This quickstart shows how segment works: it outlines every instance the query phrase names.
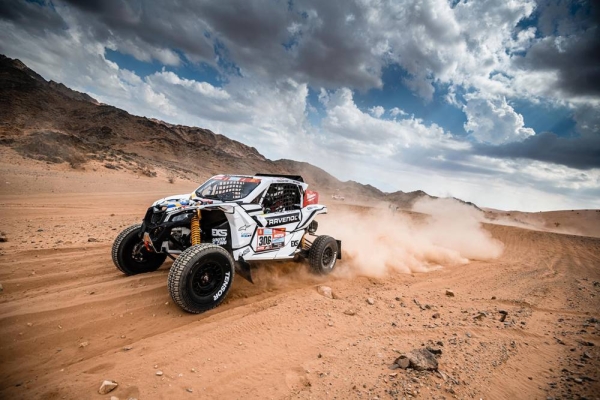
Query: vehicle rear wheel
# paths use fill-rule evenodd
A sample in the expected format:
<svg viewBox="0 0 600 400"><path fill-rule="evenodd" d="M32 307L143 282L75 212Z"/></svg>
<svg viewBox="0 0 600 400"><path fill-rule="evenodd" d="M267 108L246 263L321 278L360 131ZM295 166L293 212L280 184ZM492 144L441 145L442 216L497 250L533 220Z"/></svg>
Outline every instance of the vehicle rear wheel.
<svg viewBox="0 0 600 400"><path fill-rule="evenodd" d="M234 277L234 261L231 255L220 246L206 243L190 247L180 254L171 267L168 279L168 288L173 301L186 311L193 313L202 313L218 306L225 298L232 285Z"/></svg>
<svg viewBox="0 0 600 400"><path fill-rule="evenodd" d="M324 235L316 237L309 251L309 263L312 271L321 274L329 274L334 269L337 259L338 251L338 246L336 240L329 236Z"/></svg>
<svg viewBox="0 0 600 400"><path fill-rule="evenodd" d="M126 275L132 275L155 271L163 264L167 256L167 254L150 252L145 247L142 240L139 236L141 228L141 224L137 224L129 227L124 230L118 235L113 244L112 251L112 258L115 265L118 269Z"/></svg>

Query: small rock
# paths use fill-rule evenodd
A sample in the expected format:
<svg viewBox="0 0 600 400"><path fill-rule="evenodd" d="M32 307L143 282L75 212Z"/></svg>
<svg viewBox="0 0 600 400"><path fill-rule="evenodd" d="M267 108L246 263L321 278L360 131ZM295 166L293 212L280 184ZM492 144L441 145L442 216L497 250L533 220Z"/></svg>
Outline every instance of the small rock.
<svg viewBox="0 0 600 400"><path fill-rule="evenodd" d="M119 400L119 398L115 396L111 396L110 400Z"/></svg>
<svg viewBox="0 0 600 400"><path fill-rule="evenodd" d="M356 314L356 313L353 309L349 309L344 311L344 314L351 316L357 315Z"/></svg>
<svg viewBox="0 0 600 400"><path fill-rule="evenodd" d="M472 336L470 332L466 332L466 336L469 338L473 337Z"/></svg>
<svg viewBox="0 0 600 400"><path fill-rule="evenodd" d="M438 362L435 356L431 352L426 349L421 348L421 349L412 350L411 352L402 355L395 360L395 363L399 365L403 369L409 368L409 367L419 371L429 370L433 371L437 370L438 366Z"/></svg>
<svg viewBox="0 0 600 400"><path fill-rule="evenodd" d="M500 322L504 322L508 314L508 312L504 310L500 310L498 311L501 315Z"/></svg>
<svg viewBox="0 0 600 400"><path fill-rule="evenodd" d="M576 378L572 380L576 381L575 382L580 384L583 383L583 380L579 378Z"/></svg>
<svg viewBox="0 0 600 400"><path fill-rule="evenodd" d="M437 312L433 314L432 317L433 319L437 319L440 318L440 313L437 313Z"/></svg>
<svg viewBox="0 0 600 400"><path fill-rule="evenodd" d="M317 289L318 293L325 297L332 299L334 298L333 293L331 288L327 286L318 286Z"/></svg>
<svg viewBox="0 0 600 400"><path fill-rule="evenodd" d="M123 346L123 351L128 351L133 349L133 347L131 346L125 346L124 348Z"/></svg>
<svg viewBox="0 0 600 400"><path fill-rule="evenodd" d="M0 286L0 293L3 292L3 287L1 283Z"/></svg>
<svg viewBox="0 0 600 400"><path fill-rule="evenodd" d="M98 391L98 393L103 395L108 393L112 391L117 388L118 384L117 382L109 380L104 380L106 381L103 381Z"/></svg>
<svg viewBox="0 0 600 400"><path fill-rule="evenodd" d="M88 238L88 242L95 242L99 241L95 238L91 237L92 238Z"/></svg>
<svg viewBox="0 0 600 400"><path fill-rule="evenodd" d="M89 344L89 342L85 341L83 343L82 341L79 345L79 348L83 348L88 346Z"/></svg>
<svg viewBox="0 0 600 400"><path fill-rule="evenodd" d="M451 290L447 289L445 293L446 295L446 296L450 297L454 297L455 295L455 293Z"/></svg>
<svg viewBox="0 0 600 400"><path fill-rule="evenodd" d="M375 304L375 300L372 298L367 298L367 300L366 300L369 305L373 305Z"/></svg>
<svg viewBox="0 0 600 400"><path fill-rule="evenodd" d="M156 371L156 375L159 376L163 376L163 372L159 370L160 371Z"/></svg>
<svg viewBox="0 0 600 400"><path fill-rule="evenodd" d="M590 359L592 358L590 354L588 352L584 352L582 356L583 359Z"/></svg>
<svg viewBox="0 0 600 400"><path fill-rule="evenodd" d="M433 348L428 346L427 348L426 346L426 350L435 355L440 355L442 354L442 350L441 349Z"/></svg>
<svg viewBox="0 0 600 400"><path fill-rule="evenodd" d="M186 391L190 393L193 393L193 389L191 388L186 388Z"/></svg>
<svg viewBox="0 0 600 400"><path fill-rule="evenodd" d="M491 298L492 300L496 300L496 296L492 296Z"/></svg>
<svg viewBox="0 0 600 400"><path fill-rule="evenodd" d="M32 327L33 325L33 324L29 322L26 324L28 327Z"/></svg>
<svg viewBox="0 0 600 400"><path fill-rule="evenodd" d="M1 233L0 236L0 242L8 242L8 239L5 233Z"/></svg>
<svg viewBox="0 0 600 400"><path fill-rule="evenodd" d="M479 312L477 316L474 317L474 319L478 320L482 320L483 318L487 316L488 315L484 312Z"/></svg>
<svg viewBox="0 0 600 400"><path fill-rule="evenodd" d="M395 364L398 365L399 368L406 369L410 366L410 361L406 355L402 355L395 360Z"/></svg>

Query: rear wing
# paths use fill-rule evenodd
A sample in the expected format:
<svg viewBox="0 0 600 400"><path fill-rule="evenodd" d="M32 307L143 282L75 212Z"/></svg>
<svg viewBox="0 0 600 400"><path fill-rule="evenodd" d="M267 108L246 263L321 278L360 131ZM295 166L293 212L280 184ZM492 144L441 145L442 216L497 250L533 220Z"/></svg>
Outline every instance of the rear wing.
<svg viewBox="0 0 600 400"><path fill-rule="evenodd" d="M302 176L298 175L291 175L277 174L273 174L257 173L253 176L261 177L259 176L266 177L281 178L285 178L297 181L304 183Z"/></svg>

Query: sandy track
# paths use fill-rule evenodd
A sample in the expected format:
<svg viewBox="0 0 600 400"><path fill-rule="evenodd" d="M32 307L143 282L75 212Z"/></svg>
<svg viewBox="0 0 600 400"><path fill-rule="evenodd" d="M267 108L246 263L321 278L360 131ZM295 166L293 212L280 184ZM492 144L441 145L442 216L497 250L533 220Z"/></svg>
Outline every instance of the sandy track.
<svg viewBox="0 0 600 400"><path fill-rule="evenodd" d="M560 382L561 368L582 370L582 374L598 380L597 348L582 346L578 340L599 344L597 325L583 333L579 329L598 309L598 288L592 282L600 279L600 240L595 239L527 231L516 228L491 226L491 231L507 245L504 256L496 262L479 262L425 274L393 276L382 280L364 278L328 281L340 299L330 300L319 296L313 288L317 282L285 265L259 275L256 287L238 278L230 296L222 307L200 316L184 314L171 302L165 286L168 264L155 273L125 278L111 264L109 243L57 250L7 251L2 260L2 280L5 290L1 298L0 326L2 367L0 392L2 397L45 398L101 397L93 394L103 379L116 379L121 385L115 394L124 398L181 398L188 387L208 398L273 397L348 397L383 395L396 350L408 350L430 340L444 342L440 368L462 384L450 386L460 397L472 394L486 398L543 397L550 381ZM422 396L449 395L446 382L432 374L419 378L426 386L419 387ZM595 359L574 369L567 357L577 358L585 349L593 352ZM507 309L514 324L505 328L494 313L499 308ZM583 382L579 392L591 394L599 388L597 382ZM445 287L453 288L457 297L447 298L444 294ZM432 310L421 310L412 300L431 305ZM481 310L490 314L481 321L472 319ZM376 305L368 306L365 297L375 297ZM166 374L162 378L155 375L155 365ZM351 317L342 312L352 308L357 314ZM442 315L438 320L430 318L435 310ZM567 345L557 344L556 336Z"/></svg>
<svg viewBox="0 0 600 400"><path fill-rule="evenodd" d="M113 266L109 250L114 237L125 226L138 221L148 203L163 194L185 192L191 183L157 184L149 190L130 182L130 192L106 193L79 190L75 184L70 194L42 193L44 201L38 205L22 194L33 191L25 178L21 193L0 193L0 216L10 241L0 244L0 281L5 289L0 295L0 398L109 398L112 394L122 399L225 398L443 398L544 398L548 396L597 398L600 388L599 333L600 283L600 239L528 230L509 226L486 225L486 229L505 244L504 254L495 261L480 261L421 274L394 274L383 279L356 277L350 279L313 277L298 263L267 264L255 271L255 286L238 277L224 305L203 315L187 315L172 303L165 286L170 261L154 273L125 278ZM388 369L399 353L424 345L441 347L440 368L444 375ZM120 386L108 396L96 393L103 379L115 379ZM338 299L333 300L320 296L314 287L324 282L332 287ZM111 183L127 185L127 176L108 174L107 182L99 178L92 187ZM506 324L499 321L499 309L508 311ZM455 298L444 295L447 287L455 292ZM374 306L366 303L368 296L375 300Z"/></svg>

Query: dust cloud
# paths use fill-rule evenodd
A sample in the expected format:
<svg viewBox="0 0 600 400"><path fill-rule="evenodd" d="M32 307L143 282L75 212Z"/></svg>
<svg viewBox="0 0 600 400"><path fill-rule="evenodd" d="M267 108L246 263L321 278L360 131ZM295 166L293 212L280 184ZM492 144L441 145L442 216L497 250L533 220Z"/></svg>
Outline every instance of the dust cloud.
<svg viewBox="0 0 600 400"><path fill-rule="evenodd" d="M327 234L342 240L342 247L344 268L336 268L338 275L358 275L376 277L381 277L393 272L409 273L416 272L426 272L444 267L467 264L471 260L485 260L497 258L502 254L504 245L482 227L483 213L475 208L452 199L422 199L414 204L412 213L395 212L386 207L369 209L357 207L349 209L340 208L330 211L329 215L321 221L320 234Z"/></svg>

